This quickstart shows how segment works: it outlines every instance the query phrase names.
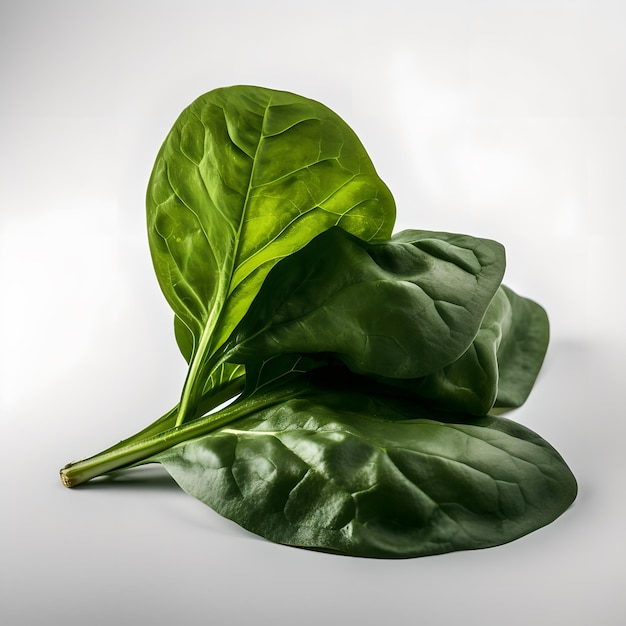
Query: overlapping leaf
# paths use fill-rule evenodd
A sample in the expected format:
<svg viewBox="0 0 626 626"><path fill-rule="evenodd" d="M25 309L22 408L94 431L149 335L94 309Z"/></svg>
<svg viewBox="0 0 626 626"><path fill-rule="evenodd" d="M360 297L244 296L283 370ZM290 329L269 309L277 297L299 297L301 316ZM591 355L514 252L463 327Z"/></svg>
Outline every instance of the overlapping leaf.
<svg viewBox="0 0 626 626"><path fill-rule="evenodd" d="M483 415L494 409L509 409L521 406L527 399L539 373L548 347L549 335L549 322L544 309L534 301L521 297L503 284L496 293L486 312L476 336L469 347L458 359L418 380L387 382L425 397L430 405L441 409L458 411L473 415Z"/></svg>
<svg viewBox="0 0 626 626"><path fill-rule="evenodd" d="M496 242L464 235L423 231L405 231L387 242L367 243L338 229L332 229L319 236L305 248L275 267L226 347L230 352L230 360L244 362L283 353L319 354L332 353L355 372L403 379L423 376L454 361L468 348L477 333L486 310L500 285L505 265L503 247Z"/></svg>
<svg viewBox="0 0 626 626"><path fill-rule="evenodd" d="M225 516L271 541L353 555L400 558L491 546L510 541L553 521L576 498L576 481L560 455L534 432L486 412L522 405L535 381L547 348L549 325L544 309L501 285L505 263L502 245L465 235L409 230L391 237L395 213L394 201L355 135L337 115L317 102L292 94L255 87L238 86L208 92L182 112L159 152L148 187L147 208L150 249L159 283L175 314L175 339L190 366L179 405L133 436L89 458L65 466L60 472L63 483L70 487L115 469L160 461L184 489Z"/></svg>

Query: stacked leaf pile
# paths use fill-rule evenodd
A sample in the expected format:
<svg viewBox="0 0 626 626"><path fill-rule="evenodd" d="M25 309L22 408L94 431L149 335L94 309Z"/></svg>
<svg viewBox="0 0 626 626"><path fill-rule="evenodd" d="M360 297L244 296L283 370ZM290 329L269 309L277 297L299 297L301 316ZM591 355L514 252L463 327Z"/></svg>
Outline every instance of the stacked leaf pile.
<svg viewBox="0 0 626 626"><path fill-rule="evenodd" d="M318 102L288 93L246 85L213 90L194 101L178 118L157 156L147 193L148 234L154 266L161 288L175 314L175 336L189 367L178 405L141 432L90 458L63 467L62 482L70 487L110 472L147 463L161 463L183 489L242 526L274 542L360 556L409 557L497 545L519 537L553 521L575 500L577 488L574 477L561 457L542 437L498 415L524 403L540 370L548 344L549 326L544 309L501 284L505 267L504 248L497 242L465 235L413 230L393 234L395 203L356 135L337 115Z"/></svg>

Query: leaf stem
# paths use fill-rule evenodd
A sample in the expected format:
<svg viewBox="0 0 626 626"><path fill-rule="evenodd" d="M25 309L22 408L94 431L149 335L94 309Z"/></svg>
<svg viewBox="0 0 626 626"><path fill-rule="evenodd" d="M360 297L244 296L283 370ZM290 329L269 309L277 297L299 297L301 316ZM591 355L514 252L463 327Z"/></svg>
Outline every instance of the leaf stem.
<svg viewBox="0 0 626 626"><path fill-rule="evenodd" d="M225 300L225 295L217 301L221 304L214 304L211 310L205 326L200 336L198 346L192 356L182 390L176 422L177 427L188 420L189 415L196 411L201 391L196 381L204 369L208 360L213 356L214 352L210 352L211 344L213 337L213 331L219 320L223 304ZM219 291L224 291L221 287ZM212 365L212 369L217 366Z"/></svg>
<svg viewBox="0 0 626 626"><path fill-rule="evenodd" d="M73 487L109 472L145 462L155 455L187 440L208 434L220 427L250 413L283 401L292 394L294 390L290 387L279 389L269 393L243 398L214 413L199 417L180 426L172 426L172 417L174 421L177 413L176 407L140 433L100 453L86 459L66 465L60 471L61 480L64 486ZM170 427L158 432L157 425Z"/></svg>

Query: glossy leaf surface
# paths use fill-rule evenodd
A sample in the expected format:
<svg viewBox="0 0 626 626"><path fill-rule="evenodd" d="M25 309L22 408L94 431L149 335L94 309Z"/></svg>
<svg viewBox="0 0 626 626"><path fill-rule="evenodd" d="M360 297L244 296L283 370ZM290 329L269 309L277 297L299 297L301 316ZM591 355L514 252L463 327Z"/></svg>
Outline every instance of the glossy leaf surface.
<svg viewBox="0 0 626 626"><path fill-rule="evenodd" d="M320 103L293 94L255 87L238 86L211 91L194 101L178 118L157 156L147 192L148 233L153 263L161 287L176 316L176 332L180 347L190 363L190 371L183 395L181 412L186 413L203 389L217 382L210 360L243 316L269 271L279 260L301 248L318 233L337 225L364 239L388 238L392 230L396 211L390 192L377 175L360 141L338 116Z"/></svg>
<svg viewBox="0 0 626 626"><path fill-rule="evenodd" d="M571 505L577 490L575 479L558 453L535 433L506 419L489 416L465 423L420 409L414 404L371 393L325 386L314 393L266 408L212 434L178 445L157 457L183 489L245 528L275 542L360 556L404 558L485 547L508 542L553 521Z"/></svg>
<svg viewBox="0 0 626 626"><path fill-rule="evenodd" d="M534 432L496 416L473 416L522 405L535 381L547 347L549 327L543 308L500 285L506 264L501 244L465 235L409 230L391 237L395 215L394 201L355 135L339 117L320 103L289 93L241 85L212 91L193 102L179 117L158 154L148 187L147 212L150 249L160 286L173 310L176 341L189 366L179 404L140 432L94 455L61 468L62 483L69 488L111 471L160 461L186 491L247 529L275 542L360 556L401 558L492 546L511 541L556 519L576 498L576 481L558 453Z"/></svg>
<svg viewBox="0 0 626 626"><path fill-rule="evenodd" d="M424 231L405 231L387 242L367 243L336 228L319 236L306 247L275 267L228 344L231 360L244 362L283 353L316 354L331 353L344 362L353 372L398 378L413 378L425 375L459 358L475 338L486 310L500 284L505 266L504 251L501 245L493 241L462 235Z"/></svg>

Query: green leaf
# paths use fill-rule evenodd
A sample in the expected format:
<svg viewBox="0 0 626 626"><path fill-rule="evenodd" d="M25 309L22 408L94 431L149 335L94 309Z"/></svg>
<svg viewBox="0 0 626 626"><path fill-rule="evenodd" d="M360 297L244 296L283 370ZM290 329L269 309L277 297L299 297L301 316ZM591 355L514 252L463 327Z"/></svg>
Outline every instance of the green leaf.
<svg viewBox="0 0 626 626"><path fill-rule="evenodd" d="M246 312L269 271L281 259L300 249L319 233L336 225L366 240L389 237L393 227L395 208L392 196L378 176L360 141L346 124L323 104L293 94L250 86L236 86L212 91L195 100L178 118L158 154L148 186L147 211L150 249L159 283L176 316L176 334L182 351L189 360L189 372L182 395L179 421L192 414L201 394L219 382L214 370L217 351ZM225 369L226 376L233 376L232 368Z"/></svg>
<svg viewBox="0 0 626 626"><path fill-rule="evenodd" d="M576 481L560 455L535 433L503 418L488 416L467 423L424 410L417 405L368 391L343 387L328 384L308 390L307 394L253 413L213 433L176 446L156 457L184 490L243 527L274 542L359 556L404 558L492 546L508 542L550 523L567 509L576 496Z"/></svg>
<svg viewBox="0 0 626 626"><path fill-rule="evenodd" d="M283 353L308 354L333 354L357 373L399 378L414 378L423 376L459 358L474 339L486 310L500 284L505 264L503 247L495 242L463 235L414 230L401 233L388 242L367 243L338 229L332 229L320 235L306 247L277 265L269 275L247 314L226 345L229 361L245 363Z"/></svg>
<svg viewBox="0 0 626 626"><path fill-rule="evenodd" d="M484 415L495 407L501 409L519 407L525 402L539 373L547 350L549 339L549 322L544 309L536 303L516 294L506 286L501 286L488 308L479 330L471 345L459 359L420 380L393 383L427 398L432 406L440 409L460 411L475 415Z"/></svg>
<svg viewBox="0 0 626 626"><path fill-rule="evenodd" d="M498 349L497 355L499 371L498 392L494 407L506 409L519 407L526 401L542 366L549 342L550 327L548 317L544 309L534 301L518 296L504 285L502 288L505 293L510 306L510 329L508 333L504 333Z"/></svg>

